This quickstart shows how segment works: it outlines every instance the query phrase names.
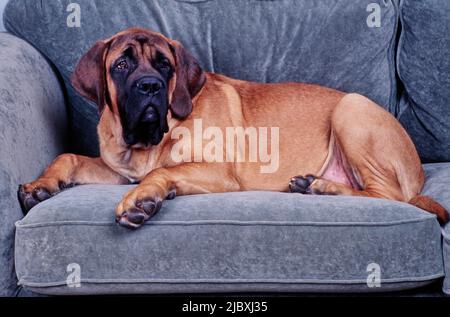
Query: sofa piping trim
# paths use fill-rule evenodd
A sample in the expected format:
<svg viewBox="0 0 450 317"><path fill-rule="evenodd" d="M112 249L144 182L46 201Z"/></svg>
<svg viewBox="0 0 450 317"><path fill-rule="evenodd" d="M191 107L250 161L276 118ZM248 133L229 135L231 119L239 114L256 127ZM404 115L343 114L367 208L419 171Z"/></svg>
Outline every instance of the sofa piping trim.
<svg viewBox="0 0 450 317"><path fill-rule="evenodd" d="M171 226L212 225L225 225L248 226L316 226L372 226L374 227L379 226L383 227L414 223L419 223L425 221L431 220L435 221L436 217L434 214L427 217L396 221L384 222L307 222L275 221L243 221L221 220L207 220L185 221L149 221L143 224L146 226L156 226L154 225ZM108 222L71 221L59 221L44 223L46 222L41 223L23 224L19 221L15 223L17 229L27 229L45 227L53 227L69 225L78 226L78 225L85 226L116 226L116 223Z"/></svg>
<svg viewBox="0 0 450 317"><path fill-rule="evenodd" d="M81 284L85 283L90 284L133 284L137 283L142 284L192 284L250 284L259 284L263 283L274 284L366 284L367 280L362 280L358 279L352 280L329 280L307 279L229 279L195 279L191 280L175 279L81 279ZM380 283L391 283L414 282L433 280L444 276L443 272L435 274L421 277L405 277L386 279L382 279ZM31 287L46 287L63 286L67 285L67 281L51 282L44 283L42 282L31 282L27 281L27 276L19 279L19 285Z"/></svg>

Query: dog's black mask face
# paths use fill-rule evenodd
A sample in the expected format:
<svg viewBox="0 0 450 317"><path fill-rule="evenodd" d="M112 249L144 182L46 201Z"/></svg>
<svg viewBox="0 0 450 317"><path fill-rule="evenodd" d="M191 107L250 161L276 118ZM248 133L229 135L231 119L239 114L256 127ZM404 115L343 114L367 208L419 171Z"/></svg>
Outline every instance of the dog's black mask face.
<svg viewBox="0 0 450 317"><path fill-rule="evenodd" d="M115 87L117 104L123 131L123 138L126 144L130 146L141 144L145 146L159 144L168 129L167 117L169 109L169 83L174 74L173 66L170 61L170 57L160 50L157 45L153 45L148 35L136 35L119 57L112 62L109 71Z"/></svg>
<svg viewBox="0 0 450 317"><path fill-rule="evenodd" d="M101 114L107 105L111 112L119 116L121 122L124 142L129 146L139 147L159 144L168 129L168 113L171 112L173 118L181 120L186 118L191 114L193 107L192 99L199 93L206 81L206 76L196 60L179 42L169 39L158 33L143 29L133 28L119 33L109 39L97 41L81 58L75 69L71 79L73 87L83 96L97 103Z"/></svg>

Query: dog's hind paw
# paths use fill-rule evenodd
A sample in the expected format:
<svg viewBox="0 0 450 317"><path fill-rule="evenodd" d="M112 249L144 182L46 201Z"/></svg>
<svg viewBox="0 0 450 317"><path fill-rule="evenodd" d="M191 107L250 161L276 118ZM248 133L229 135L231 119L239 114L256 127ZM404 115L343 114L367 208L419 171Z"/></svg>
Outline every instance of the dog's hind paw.
<svg viewBox="0 0 450 317"><path fill-rule="evenodd" d="M305 176L296 176L290 179L289 186L290 192L295 193L308 194L312 194L312 190L311 190L310 186L314 181L317 178L314 176L309 174Z"/></svg>

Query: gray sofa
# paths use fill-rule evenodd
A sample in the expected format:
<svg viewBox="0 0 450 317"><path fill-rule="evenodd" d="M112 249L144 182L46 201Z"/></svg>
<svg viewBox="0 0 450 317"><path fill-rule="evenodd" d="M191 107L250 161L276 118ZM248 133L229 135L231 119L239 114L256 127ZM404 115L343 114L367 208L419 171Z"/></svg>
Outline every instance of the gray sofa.
<svg viewBox="0 0 450 317"><path fill-rule="evenodd" d="M165 202L161 212L136 232L116 226L114 219L114 206L129 186L80 186L66 191L36 206L24 218L16 197L17 184L34 180L58 153L69 151L94 156L99 154L95 128L98 118L97 108L76 93L68 80L78 59L95 41L134 25L154 29L181 41L206 69L242 79L266 82L296 81L317 83L349 92L358 92L371 98L395 115L412 136L423 161L426 174L425 194L433 197L450 211L450 147L450 50L445 39L450 33L449 1L443 0L277 0L273 1L253 0L138 0L129 2L117 0L78 0L81 10L81 27L67 27L68 0L37 1L31 0L9 0L3 19L9 33L0 33L0 55L2 59L0 78L0 237L0 295L134 294L228 292L386 292L419 288L431 283L441 283L443 293L450 293L450 225L442 229L434 216L407 204L379 199L254 192L186 196Z"/></svg>

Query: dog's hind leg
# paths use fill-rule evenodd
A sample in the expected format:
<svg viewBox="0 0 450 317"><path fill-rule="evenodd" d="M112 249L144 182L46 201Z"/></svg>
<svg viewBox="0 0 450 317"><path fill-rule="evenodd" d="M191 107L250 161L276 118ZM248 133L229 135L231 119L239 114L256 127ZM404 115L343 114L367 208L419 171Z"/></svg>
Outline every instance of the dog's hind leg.
<svg viewBox="0 0 450 317"><path fill-rule="evenodd" d="M371 190L361 190L355 189L348 185L339 183L311 175L304 176L297 176L292 178L289 184L290 191L294 193L321 195L340 195L353 196L394 199L384 193ZM445 225L449 220L449 215L445 208L429 196L418 195L407 201L410 204L419 208L427 211L436 215L440 223Z"/></svg>
<svg viewBox="0 0 450 317"><path fill-rule="evenodd" d="M424 181L424 174L419 157L413 144L406 132L393 116L370 100L358 94L349 94L344 97L335 108L331 121L331 138L330 143L336 145L331 147L331 163L318 175L297 176L291 179L290 186L291 191L309 194L348 195L390 199L409 203L437 215L441 222L448 222L448 215L444 208L429 197L420 196Z"/></svg>
<svg viewBox="0 0 450 317"><path fill-rule="evenodd" d="M290 191L293 193L309 194L318 195L336 195L355 196L368 197L381 198L385 198L392 199L381 193L379 195L377 192L364 190L355 189L348 185L336 182L326 179L309 174L305 176L296 176L291 179L289 185Z"/></svg>

